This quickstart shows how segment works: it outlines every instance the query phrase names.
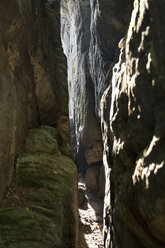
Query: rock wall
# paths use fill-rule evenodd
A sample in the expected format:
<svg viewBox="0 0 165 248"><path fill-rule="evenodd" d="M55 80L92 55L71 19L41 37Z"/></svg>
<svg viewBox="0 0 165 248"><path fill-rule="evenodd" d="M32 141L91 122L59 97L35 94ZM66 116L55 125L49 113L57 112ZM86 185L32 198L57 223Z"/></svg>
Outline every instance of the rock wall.
<svg viewBox="0 0 165 248"><path fill-rule="evenodd" d="M71 1L62 1L62 32L63 45L68 61L68 70L70 101L71 125L75 131L73 147L77 142L77 150L75 151L80 169L83 170L85 162L89 166L101 161L100 129L95 127L99 124L99 119L101 114L101 124L103 143L103 159L106 180L104 216L104 235L105 247L138 247L164 247L164 194L163 190L164 164L164 133L163 129L164 121L163 111L164 107L164 32L163 28L164 18L164 10L163 1L135 0L133 6L133 1L117 1L99 0L83 1L79 0ZM96 149L94 137L98 137L99 149ZM86 174L98 173L89 169ZM100 154L98 160L96 154Z"/></svg>
<svg viewBox="0 0 165 248"><path fill-rule="evenodd" d="M95 92L95 109L96 115L100 117L100 101L107 84L107 77L108 77L107 73L114 62L118 55L117 47L120 40L124 35L124 33L128 24L128 19L130 12L131 5L132 1L125 0L123 1L118 1L110 0L112 1L104 0L90 0L91 12L91 24L90 29L91 33L89 53L90 64L89 62L91 76L93 81Z"/></svg>
<svg viewBox="0 0 165 248"><path fill-rule="evenodd" d="M165 32L163 26L165 21L164 12L164 6L161 1L135 0L133 10L128 30L120 46L120 52L119 61L114 67L112 73L112 78L102 100L102 125L104 145L104 151L103 155L106 172L105 224L104 233L105 247L135 247L139 248L164 247L165 245L164 232L165 228L164 224L165 216L164 206L165 202L164 186L164 178L165 174L164 165L165 158L164 153L165 146L164 139L164 108L165 102L164 93L164 79L165 81L164 67L165 59L164 52Z"/></svg>
<svg viewBox="0 0 165 248"><path fill-rule="evenodd" d="M86 181L90 182L91 175L98 174L100 167L102 164L102 150L103 152L102 137L100 127L100 116L101 118L100 104L101 98L106 87L109 82L111 68L120 51L117 51L118 43L123 36L128 24L128 17L130 14L130 8L132 1L106 1L92 0L82 1L84 0L67 1L61 0L61 34L64 51L67 57L68 65L69 104L71 127L71 137L74 154L79 171L85 173L88 168L87 177ZM95 169L90 167L97 165L97 173L95 173Z"/></svg>
<svg viewBox="0 0 165 248"><path fill-rule="evenodd" d="M69 96L69 105L72 134L72 145L74 152L75 159L76 159L79 171L85 173L87 167L91 165L102 161L102 147L100 126L95 114L95 98L94 93L95 91L93 82L91 77L89 65L89 56L90 32L91 12L90 3L89 1L69 0L67 1L61 0L61 33L64 51L67 57L68 63L68 74Z"/></svg>
<svg viewBox="0 0 165 248"><path fill-rule="evenodd" d="M57 125L60 116L68 116L68 109L67 104L68 100L67 89L67 83L66 60L62 50L60 35L60 10L59 1L28 0L22 1L16 0L12 0L9 5L7 2L0 2L0 79L0 115L1 119L0 124L0 199L11 182L14 169L14 164L15 156L20 150L24 141L27 129L38 126L41 123L52 125Z"/></svg>
<svg viewBox="0 0 165 248"><path fill-rule="evenodd" d="M64 156L71 156L68 150L69 142L68 100L66 78L66 60L62 50L60 34L60 3L61 5L61 34L63 46L68 62L69 107L74 155L77 161L78 169L85 174L87 168L86 180L94 190L98 188L97 181L102 186L104 172L102 167L102 149L106 181L104 215L104 237L105 247L122 248L128 247L143 248L161 248L165 247L164 176L164 145L164 112L165 104L164 95L165 61L164 52L165 33L163 25L165 21L163 0L152 1L146 0L135 0L132 7L132 1L84 0L26 0L22 1L12 0L9 5L6 1L0 3L0 117L0 199L4 194L10 185L14 171L16 175L15 190L9 193L1 204L0 213L1 217L0 226L0 243L3 248L10 243L13 248L13 232L15 232L14 241L17 247L30 246L33 233L28 232L33 225L40 238L33 243L33 247L40 245L43 238L42 246L76 247L76 198L75 193L76 172L72 160ZM63 145L62 139L58 140L49 130L47 134L39 129L28 132L27 130L40 125L47 124L57 127L68 146ZM21 230L21 235L27 243L23 246L18 235L18 228L12 229L9 224L14 221ZM23 153L15 160L23 145L27 133L29 135L26 140ZM36 134L42 134L36 137L41 143L45 140L43 147L34 142ZM22 225L22 217L27 220L27 232ZM54 215L55 211L64 210L58 216ZM48 237L45 229L50 231L52 235ZM67 216L72 216L68 223ZM26 144L33 141L30 147ZM41 205L40 198L41 194L43 201ZM48 195L53 201L49 202ZM54 232L57 236L53 237Z"/></svg>
<svg viewBox="0 0 165 248"><path fill-rule="evenodd" d="M0 115L1 119L0 124L0 247L30 248L41 247L46 248L50 247L66 248L77 247L77 171L71 155L69 138L70 134L68 112L68 100L67 71L66 58L63 52L60 33L60 1L52 0L13 0L9 2L0 2Z"/></svg>
<svg viewBox="0 0 165 248"><path fill-rule="evenodd" d="M61 0L61 34L64 51L67 57L68 65L68 74L69 96L70 96L69 103L71 125L73 132L73 146L75 155L81 171L85 165L89 166L102 161L102 146L100 124L100 101L105 88L106 88L106 75L112 62L114 62L116 50L118 43L124 34L126 23L128 22L126 13L128 12L130 1L119 2L111 1L98 1L90 0L86 1L80 0L70 1ZM111 14L109 17L109 11Z"/></svg>

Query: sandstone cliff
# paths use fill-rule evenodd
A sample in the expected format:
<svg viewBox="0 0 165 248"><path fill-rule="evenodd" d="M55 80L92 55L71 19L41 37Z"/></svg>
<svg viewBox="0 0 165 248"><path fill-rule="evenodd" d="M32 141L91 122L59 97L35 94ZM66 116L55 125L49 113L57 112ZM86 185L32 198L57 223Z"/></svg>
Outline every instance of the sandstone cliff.
<svg viewBox="0 0 165 248"><path fill-rule="evenodd" d="M22 1L12 0L10 4L6 1L0 3L0 81L0 114L1 118L0 125L0 199L11 182L13 173L15 156L20 150L26 135L26 130L32 127L36 127L40 124L56 125L60 116L68 116L68 108L67 81L66 60L62 50L60 35L60 6L58 1L46 1L40 0L32 1L28 0Z"/></svg>
<svg viewBox="0 0 165 248"><path fill-rule="evenodd" d="M135 1L129 27L120 46L120 52L119 61L114 67L112 71L112 78L107 89L104 94L102 102L102 125L104 145L104 160L106 175L105 225L105 247L136 247L140 248L145 247L165 247L164 233L165 227L164 223L165 213L164 207L165 201L164 186L164 178L165 174L164 165L165 158L164 153L165 148L164 139L164 108L165 102L164 93L164 69L165 55L164 51L165 35L163 24L165 20L164 13L164 6L162 6L162 1L144 1Z"/></svg>
<svg viewBox="0 0 165 248"><path fill-rule="evenodd" d="M81 172L85 173L87 167L91 165L102 161L102 151L101 132L99 123L95 114L95 100L94 93L95 89L91 78L89 64L89 55L90 33L91 11L89 1L75 1L69 0L67 1L61 0L61 32L64 50L68 61L68 75L69 97L69 104L71 124L73 139L72 137L73 142L74 154L77 162L78 168Z"/></svg>
<svg viewBox="0 0 165 248"><path fill-rule="evenodd" d="M156 248L165 246L165 219L164 168L165 154L164 129L165 89L164 85L165 75L164 67L165 63L165 33L164 29L165 17L165 8L163 0L85 0L12 0L9 4L6 0L0 3L0 162L0 199L7 192L6 197L1 201L0 216L0 247L56 247L76 247L77 239L76 204L76 171L69 149L69 133L67 76L68 72L69 108L73 154L78 166L78 170L85 174L87 185L98 191L98 183L103 186L105 173L104 224L104 244L106 248ZM55 126L58 130L46 126L36 129L41 124ZM62 48L62 44L67 58L68 70ZM13 178L12 188L8 188ZM37 232L37 239L32 235ZM27 221L22 223L22 217ZM11 226L14 221L15 225Z"/></svg>
<svg viewBox="0 0 165 248"><path fill-rule="evenodd" d="M99 124L101 114L101 125L103 141L103 162L105 167L106 189L104 215L104 233L105 247L164 247L164 241L164 185L163 181L164 175L164 116L163 112L164 106L164 33L163 27L164 19L164 10L163 1L151 1L145 0L125 1L92 0L88 1L69 1L62 1L62 31L63 45L68 59L70 104L72 125L75 130L74 136L77 143L77 148L76 152L79 166L82 172L85 162L87 168L102 160L101 156L102 148L101 144ZM102 97L102 102L100 115L100 101ZM91 173L88 168L87 175ZM92 174L87 179L93 178ZM96 142L98 145L96 150Z"/></svg>
<svg viewBox="0 0 165 248"><path fill-rule="evenodd" d="M72 159L71 153L69 149L69 131L67 72L66 59L62 49L60 33L60 1L47 0L14 0L10 1L1 1L0 6L0 123L0 247L11 247L16 248L20 247L29 248L42 247L46 248L51 247L77 247L77 176L76 167ZM45 124L49 125L38 128L40 124ZM55 129L49 126L57 127Z"/></svg>

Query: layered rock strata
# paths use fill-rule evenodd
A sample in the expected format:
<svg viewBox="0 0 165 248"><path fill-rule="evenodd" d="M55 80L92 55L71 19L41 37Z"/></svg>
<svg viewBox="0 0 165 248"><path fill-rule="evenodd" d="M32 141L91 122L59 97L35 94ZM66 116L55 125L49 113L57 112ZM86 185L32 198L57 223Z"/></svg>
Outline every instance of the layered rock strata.
<svg viewBox="0 0 165 248"><path fill-rule="evenodd" d="M16 160L15 179L6 196L0 204L0 247L4 248L8 247L17 248L21 247L28 248L28 247L35 248L35 247L50 248L54 247L61 248L72 248L77 247L77 172L76 167L72 159L68 157L67 146L56 129L48 126L41 126L40 128L30 130L27 135L23 149L21 153Z"/></svg>

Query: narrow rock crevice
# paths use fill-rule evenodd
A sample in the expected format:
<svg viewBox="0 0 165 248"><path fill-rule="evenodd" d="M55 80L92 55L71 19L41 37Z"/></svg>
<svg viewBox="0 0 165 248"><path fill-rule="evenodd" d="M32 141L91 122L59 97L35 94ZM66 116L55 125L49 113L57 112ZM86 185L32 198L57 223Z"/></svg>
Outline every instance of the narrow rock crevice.
<svg viewBox="0 0 165 248"><path fill-rule="evenodd" d="M165 183L165 140L165 116L164 112L165 106L165 28L165 6L163 0L25 0L12 0L9 5L7 1L0 1L0 248L80 248L85 247L126 248L165 248L165 195L164 191ZM78 216L77 196L79 200L79 221ZM80 225L78 242L78 223ZM77 170L80 175L77 182Z"/></svg>

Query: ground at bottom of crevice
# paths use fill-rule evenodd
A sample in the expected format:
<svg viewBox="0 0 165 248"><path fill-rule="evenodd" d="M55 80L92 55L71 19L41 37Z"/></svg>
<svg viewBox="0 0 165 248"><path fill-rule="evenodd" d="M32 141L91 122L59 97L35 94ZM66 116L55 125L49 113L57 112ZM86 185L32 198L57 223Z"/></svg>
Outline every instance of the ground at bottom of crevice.
<svg viewBox="0 0 165 248"><path fill-rule="evenodd" d="M103 237L102 233L103 225L103 199L102 199L96 194L89 192L86 188L83 178L79 175L79 188L83 189L84 191L85 196L84 203L80 206L79 207L79 241L78 248L103 248Z"/></svg>

